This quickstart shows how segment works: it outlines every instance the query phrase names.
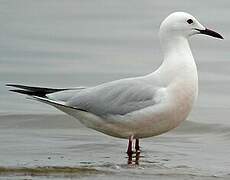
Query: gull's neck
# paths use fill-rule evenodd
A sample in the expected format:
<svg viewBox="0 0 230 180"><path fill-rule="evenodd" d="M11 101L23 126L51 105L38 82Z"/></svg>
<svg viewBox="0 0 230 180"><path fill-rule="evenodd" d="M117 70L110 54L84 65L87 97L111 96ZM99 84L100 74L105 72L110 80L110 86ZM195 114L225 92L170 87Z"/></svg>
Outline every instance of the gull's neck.
<svg viewBox="0 0 230 180"><path fill-rule="evenodd" d="M181 62L182 64L186 63L190 63L194 62L194 61L190 47L187 38L178 36L180 37L175 36L177 37L165 38L161 38L161 44L164 56L164 59L163 64L168 63L166 64L170 64L179 65ZM178 59L175 59L176 58Z"/></svg>
<svg viewBox="0 0 230 180"><path fill-rule="evenodd" d="M169 38L165 37L161 37L161 43L164 56L164 60L162 64L159 68L154 74L158 74L164 82L162 83L166 84L170 83L173 79L182 79L186 80L186 78L197 78L197 71L196 66L187 38L180 36L174 36L176 37L171 37Z"/></svg>

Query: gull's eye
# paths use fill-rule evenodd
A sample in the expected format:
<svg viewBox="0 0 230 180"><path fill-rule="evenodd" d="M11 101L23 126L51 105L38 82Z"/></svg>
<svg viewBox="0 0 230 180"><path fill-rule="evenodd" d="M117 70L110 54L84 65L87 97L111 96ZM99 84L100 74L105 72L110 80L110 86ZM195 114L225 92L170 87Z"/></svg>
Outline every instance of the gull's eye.
<svg viewBox="0 0 230 180"><path fill-rule="evenodd" d="M192 19L188 19L187 22L188 24L192 24L193 22L193 20Z"/></svg>

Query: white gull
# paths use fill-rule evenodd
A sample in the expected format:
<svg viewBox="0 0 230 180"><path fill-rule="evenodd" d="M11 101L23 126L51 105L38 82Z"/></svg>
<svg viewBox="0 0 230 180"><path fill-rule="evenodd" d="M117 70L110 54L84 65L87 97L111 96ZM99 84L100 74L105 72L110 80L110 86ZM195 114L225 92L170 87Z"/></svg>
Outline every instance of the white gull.
<svg viewBox="0 0 230 180"><path fill-rule="evenodd" d="M190 14L182 12L176 12L169 15L161 24L159 34L161 44L164 55L164 60L160 67L155 71L150 74L143 76L123 79L102 84L94 87L84 88L74 88L58 89L34 87L12 84L7 85L20 88L12 91L28 95L39 101L49 104L66 113L74 117L86 126L111 136L129 139L127 154L132 155L132 145L133 139L136 139L135 149L139 152L139 138L144 138L158 135L166 132L178 126L188 115L192 108L193 104L197 97L198 91L198 81L197 68L189 45L188 38L196 34L204 34L223 39L221 35L211 30L206 28L202 25Z"/></svg>

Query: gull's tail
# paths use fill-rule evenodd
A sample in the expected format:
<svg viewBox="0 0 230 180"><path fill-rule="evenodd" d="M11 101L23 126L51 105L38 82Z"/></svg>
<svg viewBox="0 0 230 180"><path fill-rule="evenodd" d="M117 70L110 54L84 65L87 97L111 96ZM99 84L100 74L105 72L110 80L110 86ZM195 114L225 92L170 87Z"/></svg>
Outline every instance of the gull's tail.
<svg viewBox="0 0 230 180"><path fill-rule="evenodd" d="M17 88L18 89L13 89L9 91L16 92L21 94L25 94L31 96L46 97L46 95L51 93L67 90L71 90L69 89L59 89L51 88L37 87L29 86L14 84L6 84L6 86L8 86Z"/></svg>
<svg viewBox="0 0 230 180"><path fill-rule="evenodd" d="M75 111L77 110L81 111L85 111L85 110L75 107L65 105L65 102L63 101L52 99L50 99L47 95L52 93L64 91L69 90L74 90L78 91L84 89L84 87L68 88L62 88L58 89L54 88L49 88L37 87L29 86L14 84L7 84L5 85L16 88L18 89L11 89L10 91L18 93L27 95L33 99L53 106L62 111L67 113L68 114L72 115L76 113Z"/></svg>

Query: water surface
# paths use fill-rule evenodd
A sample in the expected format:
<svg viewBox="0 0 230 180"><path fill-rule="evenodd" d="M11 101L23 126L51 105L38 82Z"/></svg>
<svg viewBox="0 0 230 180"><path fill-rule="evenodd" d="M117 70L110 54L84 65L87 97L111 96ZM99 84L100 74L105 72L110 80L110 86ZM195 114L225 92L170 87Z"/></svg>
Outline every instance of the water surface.
<svg viewBox="0 0 230 180"><path fill-rule="evenodd" d="M83 167L95 169L100 173L80 176L72 175L72 178L93 179L115 179L119 178L148 179L155 177L159 179L214 179L218 178L229 179L230 160L230 130L229 112L230 107L229 40L229 31L230 2L226 0L222 1L185 1L179 0L171 1L129 0L125 1L99 0L92 1L86 0L59 1L55 0L37 1L16 0L6 1L2 0L0 4L0 19L1 23L0 40L0 167L22 168L53 167L68 167L79 168ZM179 128L169 133L156 137L145 139L141 141L143 152L138 166L128 166L125 151L127 141L110 137L83 127L73 119L63 114L50 106L26 99L22 96L8 92L8 88L3 85L7 83L17 83L40 86L59 87L92 86L100 83L127 77L142 75L153 71L161 64L162 56L158 39L158 29L161 21L170 13L177 10L189 12L197 17L204 25L221 33L225 37L223 41L203 36L192 37L191 42L192 50L198 66L199 74L199 96L192 112L185 123ZM9 174L3 174L0 176L10 178ZM51 179L63 177L51 175Z"/></svg>

